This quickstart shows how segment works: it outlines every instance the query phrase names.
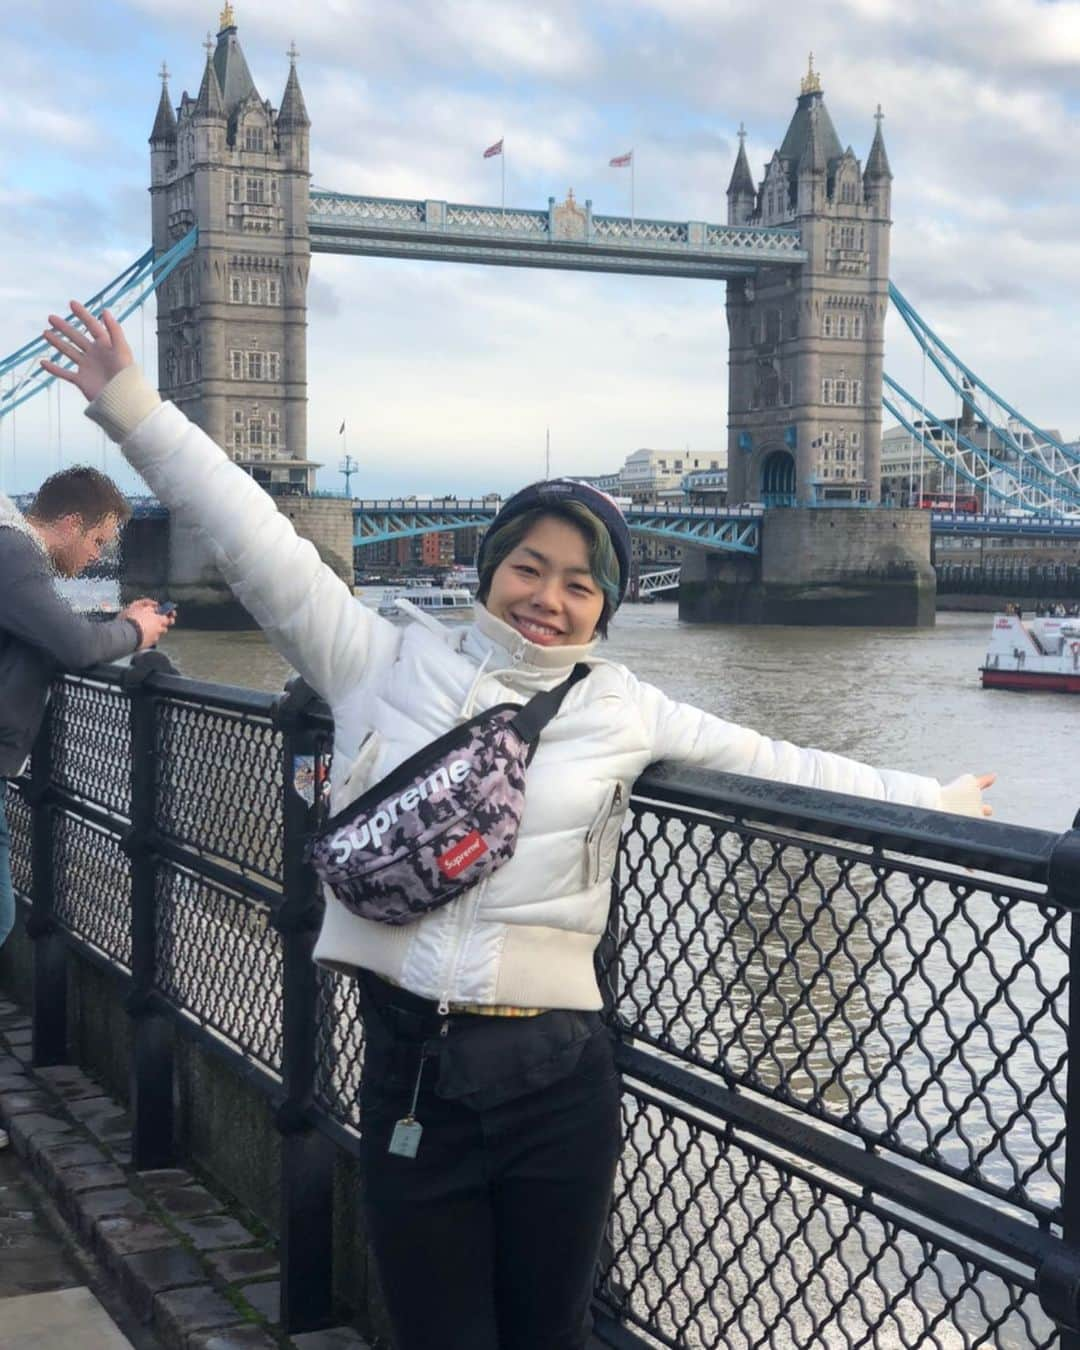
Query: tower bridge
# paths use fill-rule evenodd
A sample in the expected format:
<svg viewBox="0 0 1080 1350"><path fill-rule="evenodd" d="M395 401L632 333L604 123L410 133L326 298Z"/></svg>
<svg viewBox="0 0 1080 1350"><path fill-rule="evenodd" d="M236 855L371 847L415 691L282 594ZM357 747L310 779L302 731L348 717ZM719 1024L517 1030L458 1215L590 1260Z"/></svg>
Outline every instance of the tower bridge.
<svg viewBox="0 0 1080 1350"><path fill-rule="evenodd" d="M312 252L723 280L729 333L727 494L732 504L764 503L764 517L655 511L634 518L632 528L686 545L681 604L687 618L797 620L801 606L832 622L930 622L932 591L927 514L879 507L882 402L958 480L977 486L988 508L1034 510L1054 517L1080 509L1080 455L1019 416L943 343L889 280L892 176L879 108L865 164L837 135L813 64L801 84L787 131L758 181L751 171L742 130L722 222L628 218L599 214L573 194L534 210L348 194L310 186L310 124L293 47L278 108L257 90L243 52L231 4L207 50L197 94L172 102L165 68L150 138L151 249L95 300L138 293L132 305L157 296L158 387L280 499L281 507L345 574L352 543L435 529L412 516L352 517L349 506L317 497L308 445L306 348L307 290ZM190 617L225 596L211 558L194 529L174 520L160 544L136 552L162 555L132 586L163 577ZM965 411L952 425L938 420L883 372L884 330L889 300ZM48 386L31 342L1 362L0 418ZM976 524L934 522L934 530L974 531Z"/></svg>

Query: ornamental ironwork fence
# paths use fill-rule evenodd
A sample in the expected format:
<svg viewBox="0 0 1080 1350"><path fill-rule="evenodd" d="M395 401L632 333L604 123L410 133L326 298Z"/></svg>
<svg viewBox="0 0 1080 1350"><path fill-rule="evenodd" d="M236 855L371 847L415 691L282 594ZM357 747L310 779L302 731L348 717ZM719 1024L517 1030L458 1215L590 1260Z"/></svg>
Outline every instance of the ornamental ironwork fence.
<svg viewBox="0 0 1080 1350"><path fill-rule="evenodd" d="M611 1347L943 1347L1080 1347L1080 1078L1070 1073L1080 1008L1080 830L1061 835L660 764L635 786L597 966L623 1078L624 1143L596 1293L597 1337ZM337 1153L357 1151L364 1036L352 981L310 962L321 902L302 850L330 755L330 716L299 683L278 697L186 680L157 655L60 681L28 774L8 790L14 876L34 948L34 1062L66 1061L66 962L77 952L120 983L133 1024L132 1151L137 1168L174 1163L173 1044L179 1033L227 1060L274 1103L281 1138L280 1225L283 1324L294 1332L327 1324L332 1314L333 1177Z"/></svg>

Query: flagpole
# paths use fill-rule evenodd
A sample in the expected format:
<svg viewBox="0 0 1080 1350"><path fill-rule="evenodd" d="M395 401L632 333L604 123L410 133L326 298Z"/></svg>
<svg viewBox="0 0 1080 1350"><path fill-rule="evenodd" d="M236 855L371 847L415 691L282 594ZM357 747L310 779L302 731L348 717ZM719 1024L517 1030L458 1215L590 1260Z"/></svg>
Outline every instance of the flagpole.
<svg viewBox="0 0 1080 1350"><path fill-rule="evenodd" d="M502 138L503 148L500 153L501 169L501 211L505 214L505 177L506 157L504 145L504 137Z"/></svg>
<svg viewBox="0 0 1080 1350"><path fill-rule="evenodd" d="M635 154L632 148L630 165L631 169L631 224L633 228L635 217Z"/></svg>

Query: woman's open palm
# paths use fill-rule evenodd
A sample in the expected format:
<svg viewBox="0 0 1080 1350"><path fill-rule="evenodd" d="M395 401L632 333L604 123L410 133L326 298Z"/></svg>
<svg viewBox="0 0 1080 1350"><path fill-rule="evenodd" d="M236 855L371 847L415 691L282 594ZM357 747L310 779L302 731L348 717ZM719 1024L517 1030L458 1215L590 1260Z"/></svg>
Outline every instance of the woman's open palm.
<svg viewBox="0 0 1080 1350"><path fill-rule="evenodd" d="M103 312L100 320L79 302L71 301L71 311L84 326L84 332L55 314L48 315L49 328L42 334L58 354L73 362L73 368L63 367L54 360L42 359L41 366L50 374L78 387L88 401L93 401L115 375L133 363L133 357L120 325L108 310Z"/></svg>

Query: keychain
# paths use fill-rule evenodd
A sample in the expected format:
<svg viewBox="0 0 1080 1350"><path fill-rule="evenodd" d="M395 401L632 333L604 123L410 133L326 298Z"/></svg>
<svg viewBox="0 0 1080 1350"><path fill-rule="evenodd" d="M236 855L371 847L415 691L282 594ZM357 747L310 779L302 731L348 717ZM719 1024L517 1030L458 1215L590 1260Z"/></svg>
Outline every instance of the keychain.
<svg viewBox="0 0 1080 1350"><path fill-rule="evenodd" d="M411 1159L416 1157L424 1127L414 1118L426 1056L423 1049L410 1107L406 1116L395 1123L388 1147L388 1154Z"/></svg>

